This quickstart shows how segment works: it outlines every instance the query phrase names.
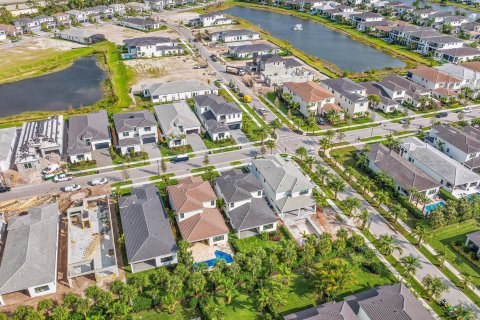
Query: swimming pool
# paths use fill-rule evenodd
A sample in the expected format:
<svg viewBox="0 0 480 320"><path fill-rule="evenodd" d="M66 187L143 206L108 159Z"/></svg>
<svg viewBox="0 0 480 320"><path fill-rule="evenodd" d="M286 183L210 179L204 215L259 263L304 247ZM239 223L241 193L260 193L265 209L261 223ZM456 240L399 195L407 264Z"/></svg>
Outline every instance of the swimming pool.
<svg viewBox="0 0 480 320"><path fill-rule="evenodd" d="M226 261L228 265L229 264L232 263L233 259L233 257L228 253L223 252L219 250L216 250L214 253L216 258L211 259L200 263L204 263L208 265L208 267L213 267L215 264L217 260L222 259ZM195 266L199 264L197 263L193 265Z"/></svg>
<svg viewBox="0 0 480 320"><path fill-rule="evenodd" d="M445 202L439 201L441 202L438 202L426 205L425 207L425 211L428 213L439 207L444 207L446 206Z"/></svg>

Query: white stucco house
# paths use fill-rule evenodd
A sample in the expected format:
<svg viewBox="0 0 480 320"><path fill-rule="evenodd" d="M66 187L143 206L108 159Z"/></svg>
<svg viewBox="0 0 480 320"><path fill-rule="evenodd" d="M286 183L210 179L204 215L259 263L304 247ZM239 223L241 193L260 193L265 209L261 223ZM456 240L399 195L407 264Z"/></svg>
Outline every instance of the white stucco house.
<svg viewBox="0 0 480 320"><path fill-rule="evenodd" d="M131 152L140 152L143 144L157 143L158 140L157 123L154 116L150 111L145 110L143 111L135 111L126 113L114 114L113 118L117 135L117 149L119 149L122 154L127 154Z"/></svg>
<svg viewBox="0 0 480 320"><path fill-rule="evenodd" d="M144 97L149 97L153 103L160 103L181 100L192 98L199 95L214 94L218 94L218 89L216 86L196 80L188 80L184 81L177 81L158 83L150 84L141 86L140 90ZM132 89L135 93L136 89Z"/></svg>

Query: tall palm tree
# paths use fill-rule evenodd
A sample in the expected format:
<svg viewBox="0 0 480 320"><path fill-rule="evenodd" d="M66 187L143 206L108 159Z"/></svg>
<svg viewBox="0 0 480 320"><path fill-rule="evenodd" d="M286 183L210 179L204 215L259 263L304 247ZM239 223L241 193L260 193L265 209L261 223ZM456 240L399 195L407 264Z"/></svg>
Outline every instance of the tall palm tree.
<svg viewBox="0 0 480 320"><path fill-rule="evenodd" d="M267 148L269 148L271 152L271 154L273 153L273 149L276 147L276 143L275 140L267 140L265 144Z"/></svg>
<svg viewBox="0 0 480 320"><path fill-rule="evenodd" d="M378 206L376 207L380 207L383 204L387 204L389 199L389 196L387 192L383 190L380 190L375 193L375 198L377 202Z"/></svg>
<svg viewBox="0 0 480 320"><path fill-rule="evenodd" d="M282 127L282 123L278 120L280 119L275 119L271 121L270 120L269 125L272 129L272 135L275 134L276 134L276 130L281 128Z"/></svg>
<svg viewBox="0 0 480 320"><path fill-rule="evenodd" d="M449 312L449 318L450 318L454 320L472 320L476 319L476 316L474 312L471 308L466 307L462 305L457 305L450 311Z"/></svg>
<svg viewBox="0 0 480 320"><path fill-rule="evenodd" d="M414 275L418 269L422 267L420 263L418 258L411 255L407 256L400 259L400 263L401 263L405 271L405 275L408 276Z"/></svg>
<svg viewBox="0 0 480 320"><path fill-rule="evenodd" d="M369 162L367 156L365 154L361 153L358 155L357 162L357 166L361 168L367 168Z"/></svg>
<svg viewBox="0 0 480 320"><path fill-rule="evenodd" d="M326 150L328 150L331 146L331 141L327 138L329 137L324 137L319 140L319 144L322 149L324 154L325 154Z"/></svg>
<svg viewBox="0 0 480 320"><path fill-rule="evenodd" d="M334 191L334 198L336 201L338 193L339 192L343 191L345 187L345 183L339 178L335 176L330 178L327 184L328 187Z"/></svg>
<svg viewBox="0 0 480 320"><path fill-rule="evenodd" d="M308 155L308 152L306 148L302 146L302 147L297 148L295 151L295 155L299 157L302 162L304 160L302 159Z"/></svg>
<svg viewBox="0 0 480 320"><path fill-rule="evenodd" d="M344 169L345 174L347 174L348 181L350 181L355 172L355 169L354 168L350 166L346 166Z"/></svg>
<svg viewBox="0 0 480 320"><path fill-rule="evenodd" d="M325 135L326 138L331 142L331 141L335 135L335 132L334 131L330 129L331 130L327 130L324 135Z"/></svg>
<svg viewBox="0 0 480 320"><path fill-rule="evenodd" d="M375 109L381 101L379 96L375 94L369 94L367 98L369 101L370 108Z"/></svg>
<svg viewBox="0 0 480 320"><path fill-rule="evenodd" d="M379 237L377 241L378 247L380 251L386 255L391 255L394 251L398 251L400 253L404 252L402 251L404 250L400 247L392 236L387 234L384 234Z"/></svg>
<svg viewBox="0 0 480 320"><path fill-rule="evenodd" d="M370 216L370 214L367 209L362 209L359 214L356 218L357 221L358 219L361 223L361 229L364 230L366 226Z"/></svg>
<svg viewBox="0 0 480 320"><path fill-rule="evenodd" d="M320 178L321 185L324 185L325 179L326 178L330 175L330 173L329 169L325 167L318 164L317 165L315 174L318 176L319 180Z"/></svg>
<svg viewBox="0 0 480 320"><path fill-rule="evenodd" d="M442 293L448 290L448 287L443 281L440 277L435 277L429 274L423 278L421 283L427 292L428 296L428 299L431 300L432 298L437 299L441 296Z"/></svg>
<svg viewBox="0 0 480 320"><path fill-rule="evenodd" d="M418 223L412 232L412 234L416 236L418 240L417 245L420 245L425 238L429 236L430 230L428 226L424 223Z"/></svg>
<svg viewBox="0 0 480 320"><path fill-rule="evenodd" d="M357 209L361 206L361 202L358 198L352 197L350 197L342 201L342 204L346 209L348 213L348 216L351 216L353 212L354 215L356 210Z"/></svg>
<svg viewBox="0 0 480 320"><path fill-rule="evenodd" d="M344 158L340 153L333 153L331 156L334 161L335 165L337 164L341 164L343 162Z"/></svg>
<svg viewBox="0 0 480 320"><path fill-rule="evenodd" d="M398 204L394 204L390 209L390 211L394 218L394 220L395 224L398 220L399 219L403 220L407 218L407 210L402 206Z"/></svg>
<svg viewBox="0 0 480 320"><path fill-rule="evenodd" d="M261 145L263 146L264 140L268 137L268 133L266 129L263 126L259 128L256 131L257 136L258 136L261 141Z"/></svg>

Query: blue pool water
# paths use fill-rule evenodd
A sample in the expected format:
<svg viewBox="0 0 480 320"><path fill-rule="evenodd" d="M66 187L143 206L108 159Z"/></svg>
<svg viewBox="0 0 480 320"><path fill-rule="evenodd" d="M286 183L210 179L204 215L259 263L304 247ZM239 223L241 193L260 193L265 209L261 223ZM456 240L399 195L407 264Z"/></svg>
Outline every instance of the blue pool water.
<svg viewBox="0 0 480 320"><path fill-rule="evenodd" d="M444 207L446 206L445 202L436 202L438 203L433 203L425 206L425 211L428 213L439 207Z"/></svg>
<svg viewBox="0 0 480 320"><path fill-rule="evenodd" d="M213 267L215 264L217 260L221 259L225 260L228 264L232 263L233 259L231 255L227 253L217 250L214 253L216 257L217 258L215 258L202 262L208 265L208 267ZM199 264L198 263L194 265L194 266Z"/></svg>

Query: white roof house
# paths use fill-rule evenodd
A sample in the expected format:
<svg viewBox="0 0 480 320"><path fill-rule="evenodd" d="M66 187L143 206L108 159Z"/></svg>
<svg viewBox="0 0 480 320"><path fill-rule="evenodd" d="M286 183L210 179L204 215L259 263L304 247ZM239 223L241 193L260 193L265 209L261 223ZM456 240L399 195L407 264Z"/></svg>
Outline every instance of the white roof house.
<svg viewBox="0 0 480 320"><path fill-rule="evenodd" d="M56 292L58 244L59 220L59 211L57 202L46 205L30 208L27 215L18 216L10 219L8 222L6 243L0 267L0 295L4 295L19 291L27 290L30 296L34 297ZM0 304L5 305L4 298L0 296Z"/></svg>
<svg viewBox="0 0 480 320"><path fill-rule="evenodd" d="M471 171L458 162L452 159L431 145L426 143L415 137L409 137L399 140L402 142L400 148L400 155L412 163L441 185L445 189L449 191L455 196L459 198L466 195L479 192L478 186L480 185L480 176L472 171Z"/></svg>
<svg viewBox="0 0 480 320"><path fill-rule="evenodd" d="M193 96L209 94L218 94L218 89L216 86L203 82L195 80L187 80L185 81L177 81L157 83L145 85L141 85L141 91L145 97L150 97L152 102L156 103L159 102L167 102L179 100L192 98Z"/></svg>
<svg viewBox="0 0 480 320"><path fill-rule="evenodd" d="M13 127L14 128L8 128L0 129L0 170L4 171L9 169L11 164L12 159L13 151L15 145L17 134L17 129Z"/></svg>

